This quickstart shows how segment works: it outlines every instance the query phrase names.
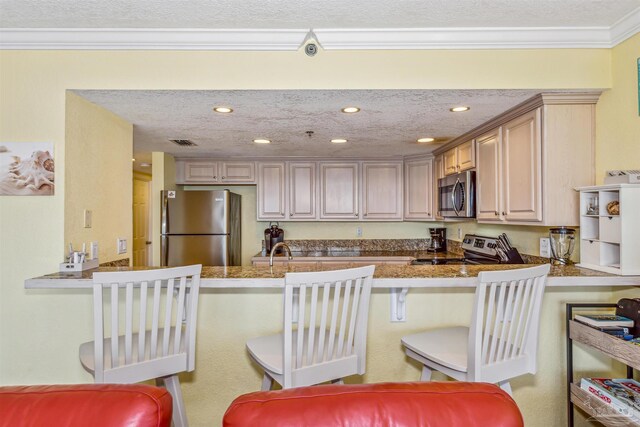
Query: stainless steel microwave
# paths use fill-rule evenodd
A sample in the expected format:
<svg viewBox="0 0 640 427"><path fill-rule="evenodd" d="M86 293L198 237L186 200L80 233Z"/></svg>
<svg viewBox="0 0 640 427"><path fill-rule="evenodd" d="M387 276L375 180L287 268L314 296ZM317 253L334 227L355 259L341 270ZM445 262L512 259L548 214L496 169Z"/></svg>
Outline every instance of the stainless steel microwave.
<svg viewBox="0 0 640 427"><path fill-rule="evenodd" d="M439 215L443 217L466 218L475 218L476 214L475 207L475 171L467 171L457 174L447 176L438 180L438 207Z"/></svg>

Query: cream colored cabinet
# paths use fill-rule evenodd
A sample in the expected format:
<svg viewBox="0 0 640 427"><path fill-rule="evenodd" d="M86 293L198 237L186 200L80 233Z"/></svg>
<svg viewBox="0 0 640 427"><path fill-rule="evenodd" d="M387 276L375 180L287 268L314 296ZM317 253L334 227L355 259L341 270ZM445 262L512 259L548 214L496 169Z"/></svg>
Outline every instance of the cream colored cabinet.
<svg viewBox="0 0 640 427"><path fill-rule="evenodd" d="M475 146L473 140L469 140L443 153L443 160L445 175L448 175L461 172L475 167Z"/></svg>
<svg viewBox="0 0 640 427"><path fill-rule="evenodd" d="M540 109L535 109L477 138L478 161L476 178L477 182L477 218L482 221L527 222L542 222L542 204L541 195L542 191L541 170L541 130Z"/></svg>
<svg viewBox="0 0 640 427"><path fill-rule="evenodd" d="M494 119L481 127L486 129L484 134L477 136L477 222L503 222L513 224L551 226L579 226L579 199L573 188L594 184L595 106L599 93L582 94L542 94Z"/></svg>
<svg viewBox="0 0 640 427"><path fill-rule="evenodd" d="M502 139L501 134L502 128L499 127L481 136L476 139L477 158L476 177L477 198L476 211L476 216L478 220L491 221L500 221L504 219L502 215L501 158Z"/></svg>
<svg viewBox="0 0 640 427"><path fill-rule="evenodd" d="M287 208L286 203L286 167L285 162L259 162L258 167L257 192L257 214L258 220L285 220Z"/></svg>
<svg viewBox="0 0 640 427"><path fill-rule="evenodd" d="M445 177L444 168L444 160L443 155L438 155L433 160L433 183L432 187L433 191L432 196L432 208L435 212L434 213L434 219L443 219L438 208L439 204L438 195L438 179Z"/></svg>
<svg viewBox="0 0 640 427"><path fill-rule="evenodd" d="M542 147L541 138L541 109L536 109L521 116L503 125L502 132L502 154L503 208L501 213L506 221L529 221L536 222L542 220L542 202L541 151Z"/></svg>
<svg viewBox="0 0 640 427"><path fill-rule="evenodd" d="M311 220L317 218L317 170L315 162L290 162L288 169L289 191L289 220Z"/></svg>
<svg viewBox="0 0 640 427"><path fill-rule="evenodd" d="M402 192L403 187L402 178L402 173L403 165L401 161L393 162L362 162L362 220L402 220L403 215Z"/></svg>
<svg viewBox="0 0 640 427"><path fill-rule="evenodd" d="M179 184L251 184L255 183L255 162L251 161L224 161L193 159L176 159L176 183Z"/></svg>
<svg viewBox="0 0 640 427"><path fill-rule="evenodd" d="M356 220L360 218L359 205L359 166L357 162L344 162L340 163L330 162L319 162L320 172L320 213L319 217L322 219L351 219Z"/></svg>
<svg viewBox="0 0 640 427"><path fill-rule="evenodd" d="M255 183L255 162L247 162L230 161L226 162L220 162L221 166L221 182L228 183Z"/></svg>
<svg viewBox="0 0 640 427"><path fill-rule="evenodd" d="M433 167L434 161L431 157L424 159L406 161L404 167L404 218L409 220L420 219L430 220L434 219L433 198L433 193L434 189L433 182L434 176ZM440 156L440 167L442 158Z"/></svg>

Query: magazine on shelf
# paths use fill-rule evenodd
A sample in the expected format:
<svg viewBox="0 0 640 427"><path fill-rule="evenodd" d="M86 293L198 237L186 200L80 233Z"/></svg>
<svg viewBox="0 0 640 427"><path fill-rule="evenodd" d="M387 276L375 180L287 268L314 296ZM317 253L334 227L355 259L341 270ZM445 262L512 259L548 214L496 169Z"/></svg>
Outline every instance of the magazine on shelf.
<svg viewBox="0 0 640 427"><path fill-rule="evenodd" d="M628 318L611 314L586 314L584 315L576 315L573 319L577 321L590 326L599 327L611 326L620 327L634 327L634 321Z"/></svg>
<svg viewBox="0 0 640 427"><path fill-rule="evenodd" d="M635 392L612 379L600 378L583 378L580 383L580 388L595 396L603 402L611 406L617 412L625 416L630 418L635 422L640 422L640 397Z"/></svg>

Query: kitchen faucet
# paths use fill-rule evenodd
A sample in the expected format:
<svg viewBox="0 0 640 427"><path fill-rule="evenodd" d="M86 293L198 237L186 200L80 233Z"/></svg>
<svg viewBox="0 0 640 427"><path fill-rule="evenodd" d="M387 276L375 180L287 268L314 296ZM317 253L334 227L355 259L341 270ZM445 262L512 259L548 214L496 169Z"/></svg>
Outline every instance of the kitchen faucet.
<svg viewBox="0 0 640 427"><path fill-rule="evenodd" d="M291 260L293 259L290 248L289 249L288 245L283 242L277 242L271 249L269 260L269 266L272 267L273 265L273 257L275 253L277 248L282 247L288 252L288 259Z"/></svg>

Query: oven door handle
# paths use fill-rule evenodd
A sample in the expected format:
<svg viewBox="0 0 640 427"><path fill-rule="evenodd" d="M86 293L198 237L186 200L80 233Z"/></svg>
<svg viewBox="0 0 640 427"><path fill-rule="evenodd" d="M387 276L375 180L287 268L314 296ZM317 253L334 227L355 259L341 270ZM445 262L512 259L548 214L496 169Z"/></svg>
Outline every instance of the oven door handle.
<svg viewBox="0 0 640 427"><path fill-rule="evenodd" d="M453 187L451 195L452 205L454 211L457 217L458 215L459 217L460 212L456 207L457 203L456 202L456 189L458 185L462 185L461 184L459 177Z"/></svg>

